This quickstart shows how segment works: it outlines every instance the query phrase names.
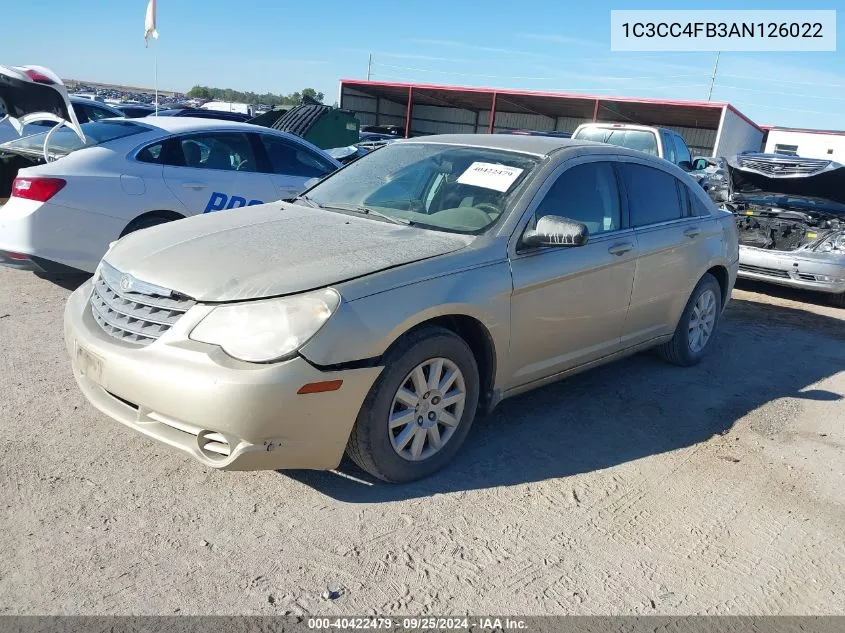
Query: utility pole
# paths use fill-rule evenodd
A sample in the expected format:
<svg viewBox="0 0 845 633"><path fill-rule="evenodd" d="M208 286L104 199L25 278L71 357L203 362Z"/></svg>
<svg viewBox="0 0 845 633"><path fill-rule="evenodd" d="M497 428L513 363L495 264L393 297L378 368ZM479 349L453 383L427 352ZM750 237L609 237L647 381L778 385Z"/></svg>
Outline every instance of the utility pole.
<svg viewBox="0 0 845 633"><path fill-rule="evenodd" d="M711 99L717 72L720 54L720 50L717 55L710 86L707 100L710 101Z"/></svg>
<svg viewBox="0 0 845 633"><path fill-rule="evenodd" d="M371 77L372 58L372 54L369 54L367 70L367 81L370 81Z"/></svg>

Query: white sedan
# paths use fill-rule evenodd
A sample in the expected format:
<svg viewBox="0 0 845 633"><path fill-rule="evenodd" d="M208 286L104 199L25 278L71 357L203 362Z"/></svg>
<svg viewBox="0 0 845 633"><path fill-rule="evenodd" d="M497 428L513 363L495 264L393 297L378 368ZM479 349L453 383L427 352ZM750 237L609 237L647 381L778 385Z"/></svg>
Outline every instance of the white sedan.
<svg viewBox="0 0 845 633"><path fill-rule="evenodd" d="M69 128L56 129L49 140L46 163L21 169L11 187L11 196L0 212L0 265L49 273L77 270L93 272L111 242L133 231L195 214L228 210L293 197L313 182L340 167L340 163L317 147L293 135L249 124L183 117L148 117L140 119L106 119L81 125L86 139L85 143ZM31 160L33 164L44 161L45 132L0 145L0 157Z"/></svg>

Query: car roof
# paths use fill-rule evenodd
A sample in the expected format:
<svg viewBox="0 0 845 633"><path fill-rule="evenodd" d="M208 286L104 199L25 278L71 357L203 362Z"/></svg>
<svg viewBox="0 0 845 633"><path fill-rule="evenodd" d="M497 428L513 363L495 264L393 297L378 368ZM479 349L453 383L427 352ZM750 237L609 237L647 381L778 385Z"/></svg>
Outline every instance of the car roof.
<svg viewBox="0 0 845 633"><path fill-rule="evenodd" d="M183 117L167 116L157 117L153 114L133 121L137 123L162 130L169 133L175 133L216 129L225 129L251 131L255 131L261 126L250 125L245 123L220 119L193 117ZM267 131L278 132L267 128L260 128Z"/></svg>
<svg viewBox="0 0 845 633"><path fill-rule="evenodd" d="M600 146L604 144L553 136L494 134L446 134L444 135L434 135L397 140L397 143L434 143L507 150L543 156L547 156L560 149L588 145Z"/></svg>

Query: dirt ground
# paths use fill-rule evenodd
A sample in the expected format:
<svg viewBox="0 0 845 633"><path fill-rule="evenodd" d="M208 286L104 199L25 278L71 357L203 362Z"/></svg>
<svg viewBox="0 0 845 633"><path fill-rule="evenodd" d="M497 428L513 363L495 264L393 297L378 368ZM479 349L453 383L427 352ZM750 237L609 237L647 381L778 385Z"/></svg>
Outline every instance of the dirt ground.
<svg viewBox="0 0 845 633"><path fill-rule="evenodd" d="M0 614L535 614L845 614L845 313L806 296L755 284L737 289L709 358L693 369L676 369L648 352L506 402L490 417L478 421L455 465L430 479L406 486L374 485L345 463L341 473L301 472L220 473L110 421L90 407L75 386L61 338L62 309L70 289L24 272L0 269L0 552Z"/></svg>

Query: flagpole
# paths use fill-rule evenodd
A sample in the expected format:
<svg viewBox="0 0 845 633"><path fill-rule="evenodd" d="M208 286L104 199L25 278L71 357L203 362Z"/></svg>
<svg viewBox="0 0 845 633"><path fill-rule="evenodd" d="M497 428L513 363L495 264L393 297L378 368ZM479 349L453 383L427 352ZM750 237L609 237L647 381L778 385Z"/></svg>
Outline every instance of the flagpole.
<svg viewBox="0 0 845 633"><path fill-rule="evenodd" d="M157 37L154 41L155 51L154 50L155 76L154 82L155 84L155 116L158 117L158 51L158 42Z"/></svg>

